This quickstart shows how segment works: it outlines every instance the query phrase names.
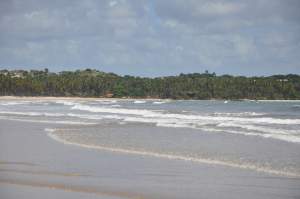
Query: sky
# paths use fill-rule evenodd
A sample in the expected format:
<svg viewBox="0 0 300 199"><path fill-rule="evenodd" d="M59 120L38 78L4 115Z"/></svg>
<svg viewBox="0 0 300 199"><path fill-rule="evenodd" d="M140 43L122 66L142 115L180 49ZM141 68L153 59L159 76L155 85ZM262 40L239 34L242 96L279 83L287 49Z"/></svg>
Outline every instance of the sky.
<svg viewBox="0 0 300 199"><path fill-rule="evenodd" d="M181 73L201 73L206 70L220 74L226 74L252 76L256 75L260 76L276 74L300 73L300 0L0 0L0 69L42 69L47 68L51 71L73 70L77 69L92 68L107 72L112 72L122 75L132 75L153 77L160 76L175 75Z"/></svg>

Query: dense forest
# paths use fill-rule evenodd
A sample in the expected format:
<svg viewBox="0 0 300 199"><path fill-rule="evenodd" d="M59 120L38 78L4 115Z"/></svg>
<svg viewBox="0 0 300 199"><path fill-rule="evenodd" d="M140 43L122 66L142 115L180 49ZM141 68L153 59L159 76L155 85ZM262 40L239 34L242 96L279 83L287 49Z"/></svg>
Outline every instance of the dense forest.
<svg viewBox="0 0 300 199"><path fill-rule="evenodd" d="M300 76L295 74L283 75L277 75L266 77L251 77L224 75L218 76L214 73L207 72L203 73L181 74L177 76L173 76L153 78L146 78L130 76L120 76L113 73L106 73L92 69L78 70L73 72L69 71L64 71L57 73L53 73L46 69L41 71L35 70L26 71L22 70L0 70L0 95L29 96L68 96L91 97L157 98L188 99L300 99Z"/></svg>

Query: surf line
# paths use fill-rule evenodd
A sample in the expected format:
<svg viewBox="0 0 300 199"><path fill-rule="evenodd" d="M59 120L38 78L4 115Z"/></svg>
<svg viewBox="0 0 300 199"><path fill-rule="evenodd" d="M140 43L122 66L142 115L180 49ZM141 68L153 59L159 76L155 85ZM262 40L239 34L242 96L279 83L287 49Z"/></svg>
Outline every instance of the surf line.
<svg viewBox="0 0 300 199"><path fill-rule="evenodd" d="M107 146L91 145L73 142L63 139L54 133L59 129L46 129L44 130L48 132L47 135L54 140L63 144L77 146L85 148L92 149L107 151L117 153L122 153L136 155L147 156L172 160L176 160L187 161L196 163L216 165L242 169L250 170L276 175L299 178L300 174L292 172L279 170L263 167L258 166L250 164L240 164L232 162L225 161L206 158L187 157L185 156L162 153L135 150L119 148L105 147Z"/></svg>

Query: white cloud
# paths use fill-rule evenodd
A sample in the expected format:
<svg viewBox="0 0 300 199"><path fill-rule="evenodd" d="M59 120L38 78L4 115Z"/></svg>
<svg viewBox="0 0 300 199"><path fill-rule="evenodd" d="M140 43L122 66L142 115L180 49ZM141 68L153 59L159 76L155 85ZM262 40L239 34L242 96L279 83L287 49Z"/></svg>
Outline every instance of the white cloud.
<svg viewBox="0 0 300 199"><path fill-rule="evenodd" d="M119 3L116 1L110 1L109 4L110 7L113 7L117 5Z"/></svg>
<svg viewBox="0 0 300 199"><path fill-rule="evenodd" d="M198 4L200 5L196 11L200 13L198 14L215 15L223 15L234 14L238 12L240 12L243 7L240 3L221 2L207 2L203 4L204 5Z"/></svg>
<svg viewBox="0 0 300 199"><path fill-rule="evenodd" d="M185 49L181 46L179 45L177 45L175 49L178 51L183 51Z"/></svg>
<svg viewBox="0 0 300 199"><path fill-rule="evenodd" d="M256 50L256 47L254 41L252 39L248 38L240 37L242 36L238 35L233 37L233 42L236 50L239 55L245 60L250 59L254 59L255 54Z"/></svg>
<svg viewBox="0 0 300 199"><path fill-rule="evenodd" d="M168 18L165 22L165 25L171 28L173 28L177 26L178 24L175 20L169 19Z"/></svg>

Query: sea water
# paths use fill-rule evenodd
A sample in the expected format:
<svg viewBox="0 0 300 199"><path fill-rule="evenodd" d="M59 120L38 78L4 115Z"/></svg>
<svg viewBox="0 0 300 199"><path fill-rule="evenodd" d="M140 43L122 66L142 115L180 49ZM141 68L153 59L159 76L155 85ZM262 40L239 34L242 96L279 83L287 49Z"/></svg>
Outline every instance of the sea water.
<svg viewBox="0 0 300 199"><path fill-rule="evenodd" d="M44 99L40 98L32 100L28 99L0 100L0 119L39 123L45 123L45 132L49 138L64 144L81 147L87 150L99 150L126 155L158 158L170 161L176 160L190 162L194 164L206 164L245 169L277 175L300 177L300 101L233 101L211 100L207 101L193 100L145 100L123 99ZM51 128L51 123L63 125L58 128Z"/></svg>

